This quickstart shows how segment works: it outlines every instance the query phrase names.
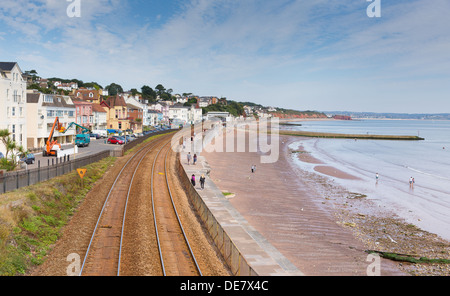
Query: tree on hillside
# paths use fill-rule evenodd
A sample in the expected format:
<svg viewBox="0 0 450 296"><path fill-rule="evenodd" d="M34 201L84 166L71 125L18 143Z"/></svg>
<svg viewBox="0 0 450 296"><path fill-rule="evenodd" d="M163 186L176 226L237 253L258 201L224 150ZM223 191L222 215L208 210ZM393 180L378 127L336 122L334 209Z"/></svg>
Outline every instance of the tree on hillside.
<svg viewBox="0 0 450 296"><path fill-rule="evenodd" d="M132 95L133 96L135 96L140 93L138 91L136 88L132 88L130 91Z"/></svg>
<svg viewBox="0 0 450 296"><path fill-rule="evenodd" d="M105 87L105 91L106 90L108 91L110 96L116 96L118 94L123 93L123 89L120 85L115 83L111 83L111 84Z"/></svg>
<svg viewBox="0 0 450 296"><path fill-rule="evenodd" d="M141 89L142 95L145 100L147 100L152 103L157 101L156 100L157 95L156 93L152 88L146 85L144 85Z"/></svg>
<svg viewBox="0 0 450 296"><path fill-rule="evenodd" d="M104 88L99 84L95 82L90 82L88 83L84 83L84 85L82 86L78 85L79 87L94 88L97 90L102 89Z"/></svg>
<svg viewBox="0 0 450 296"><path fill-rule="evenodd" d="M154 88L157 90L157 93L160 97L164 92L165 94L166 89L162 86L164 85L159 84Z"/></svg>

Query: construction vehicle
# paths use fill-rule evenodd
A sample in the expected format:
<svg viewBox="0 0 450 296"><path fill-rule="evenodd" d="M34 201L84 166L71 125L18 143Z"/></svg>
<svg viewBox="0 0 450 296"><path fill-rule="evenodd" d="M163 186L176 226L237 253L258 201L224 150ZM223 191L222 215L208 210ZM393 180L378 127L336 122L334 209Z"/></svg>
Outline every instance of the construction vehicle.
<svg viewBox="0 0 450 296"><path fill-rule="evenodd" d="M53 140L53 136L55 131L56 130L63 133L64 129L60 123L59 124L59 119L60 118L56 117L51 130L49 136L47 140L46 145L43 151L43 156L56 156L57 158L58 152L61 148L61 144L56 141L58 140Z"/></svg>
<svg viewBox="0 0 450 296"><path fill-rule="evenodd" d="M85 147L89 145L90 141L90 131L89 129L78 124L74 122L71 122L68 126L62 133L64 133L68 130L74 125L78 127L82 130L81 134L77 134L75 140L75 145L77 145L79 147Z"/></svg>
<svg viewBox="0 0 450 296"><path fill-rule="evenodd" d="M82 129L82 134L85 134L90 132L90 130L85 127L79 125L74 122L70 123L68 127L64 128L60 123L58 117L56 117L48 138L46 144L46 145L43 151L43 156L58 156L58 151L61 150L61 144L56 141L58 140L53 140L53 136L56 129L59 133L64 133L68 130L74 125L75 125ZM86 146L89 145L90 140L88 135L87 145L86 144L86 140L81 139L79 142L83 145L81 146Z"/></svg>

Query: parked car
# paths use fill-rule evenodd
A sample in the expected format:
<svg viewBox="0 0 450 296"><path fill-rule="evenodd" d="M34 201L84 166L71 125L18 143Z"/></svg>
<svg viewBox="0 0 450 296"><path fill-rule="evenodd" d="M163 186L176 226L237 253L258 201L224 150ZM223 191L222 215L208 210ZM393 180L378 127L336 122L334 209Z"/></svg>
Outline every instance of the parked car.
<svg viewBox="0 0 450 296"><path fill-rule="evenodd" d="M28 164L33 164L35 162L35 158L34 154L30 153L28 154L24 157L20 159L22 161Z"/></svg>
<svg viewBox="0 0 450 296"><path fill-rule="evenodd" d="M107 143L114 144L123 144L125 143L125 139L121 138L123 137L115 136L111 136L113 137L108 138Z"/></svg>
<svg viewBox="0 0 450 296"><path fill-rule="evenodd" d="M102 137L100 135L95 133L91 133L90 136L92 138L98 139Z"/></svg>

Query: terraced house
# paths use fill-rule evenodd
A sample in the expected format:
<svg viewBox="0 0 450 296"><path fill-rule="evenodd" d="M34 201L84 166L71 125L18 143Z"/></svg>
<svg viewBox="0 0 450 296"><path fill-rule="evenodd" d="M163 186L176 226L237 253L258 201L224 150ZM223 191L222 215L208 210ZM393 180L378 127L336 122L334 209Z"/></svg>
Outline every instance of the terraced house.
<svg viewBox="0 0 450 296"><path fill-rule="evenodd" d="M100 104L107 112L107 129L114 129L125 130L130 129L130 122L128 118L127 105L123 97L119 95L114 96L110 96L107 100L101 102Z"/></svg>
<svg viewBox="0 0 450 296"><path fill-rule="evenodd" d="M11 138L15 141L17 145L21 145L27 150L27 114L26 101L27 83L25 79L23 79L23 73L17 62L0 62L0 129L8 129L11 134ZM5 155L6 149L1 142L0 145L0 151Z"/></svg>
<svg viewBox="0 0 450 296"><path fill-rule="evenodd" d="M76 120L76 110L75 105L69 96L44 94L37 92L29 92L27 95L27 107L31 116L28 117L28 138L27 140L29 149L39 151L45 144L57 116L59 121L64 127L66 127ZM73 142L76 132L74 128L61 133L55 130L54 137L60 144L69 144Z"/></svg>

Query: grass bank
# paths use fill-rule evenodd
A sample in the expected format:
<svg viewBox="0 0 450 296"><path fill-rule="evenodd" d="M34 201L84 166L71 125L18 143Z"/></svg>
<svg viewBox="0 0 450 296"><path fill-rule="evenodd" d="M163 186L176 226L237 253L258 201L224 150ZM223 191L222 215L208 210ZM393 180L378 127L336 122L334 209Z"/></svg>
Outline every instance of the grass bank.
<svg viewBox="0 0 450 296"><path fill-rule="evenodd" d="M30 267L42 264L43 260L62 233L62 229L69 221L79 204L91 189L96 181L100 179L110 166L114 164L116 158L109 157L97 162L86 166L87 171L82 181L76 171L55 178L47 181L4 194L0 195L0 275L11 276L25 274Z"/></svg>
<svg viewBox="0 0 450 296"><path fill-rule="evenodd" d="M368 135L360 134L350 134L328 133L313 132L301 131L290 131L280 130L279 133L281 135L297 136L308 137L325 138L348 139L355 139L378 140L398 140L413 141L423 140L425 139L417 136L388 135L374 135L366 134Z"/></svg>

